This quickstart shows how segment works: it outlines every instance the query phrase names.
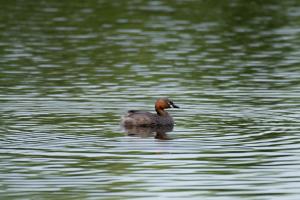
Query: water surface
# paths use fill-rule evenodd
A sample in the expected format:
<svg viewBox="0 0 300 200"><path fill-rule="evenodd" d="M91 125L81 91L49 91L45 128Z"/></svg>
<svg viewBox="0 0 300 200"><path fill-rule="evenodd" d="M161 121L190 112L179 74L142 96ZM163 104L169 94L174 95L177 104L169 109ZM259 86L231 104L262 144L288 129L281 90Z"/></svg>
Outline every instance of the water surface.
<svg viewBox="0 0 300 200"><path fill-rule="evenodd" d="M0 198L7 199L152 199L259 199L298 199L300 195L300 133L300 68L300 3L292 0L246 1L235 0L231 1L145 1L141 0L127 1L98 1L9 1L2 2L0 17L0 108ZM167 96L182 108L169 111L177 123L173 130L159 130L168 140L151 134L151 130L138 130L142 135L130 135L119 126L119 117L129 109L153 110L154 102L160 96Z"/></svg>

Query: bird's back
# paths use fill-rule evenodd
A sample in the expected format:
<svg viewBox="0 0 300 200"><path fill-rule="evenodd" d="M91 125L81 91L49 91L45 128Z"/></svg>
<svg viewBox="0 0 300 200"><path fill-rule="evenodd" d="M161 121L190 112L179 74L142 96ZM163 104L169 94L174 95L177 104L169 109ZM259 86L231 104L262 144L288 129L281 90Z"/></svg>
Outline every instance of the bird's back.
<svg viewBox="0 0 300 200"><path fill-rule="evenodd" d="M144 111L142 111L130 110L126 115L122 117L122 121L121 123L125 126L152 126L156 125L156 115L152 113Z"/></svg>
<svg viewBox="0 0 300 200"><path fill-rule="evenodd" d="M144 111L130 110L126 115L122 117L122 125L127 126L148 126L167 125L172 125L175 123L174 122L171 116L167 114L166 116L159 116L159 115Z"/></svg>

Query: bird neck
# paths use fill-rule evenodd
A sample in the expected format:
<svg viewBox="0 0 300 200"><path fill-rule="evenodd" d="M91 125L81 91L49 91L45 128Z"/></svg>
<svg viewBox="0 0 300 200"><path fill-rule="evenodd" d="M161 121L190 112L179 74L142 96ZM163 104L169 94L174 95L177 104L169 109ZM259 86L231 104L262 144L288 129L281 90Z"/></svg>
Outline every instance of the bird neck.
<svg viewBox="0 0 300 200"><path fill-rule="evenodd" d="M155 107L155 109L158 115L161 116L168 116L168 112L161 108L157 107Z"/></svg>

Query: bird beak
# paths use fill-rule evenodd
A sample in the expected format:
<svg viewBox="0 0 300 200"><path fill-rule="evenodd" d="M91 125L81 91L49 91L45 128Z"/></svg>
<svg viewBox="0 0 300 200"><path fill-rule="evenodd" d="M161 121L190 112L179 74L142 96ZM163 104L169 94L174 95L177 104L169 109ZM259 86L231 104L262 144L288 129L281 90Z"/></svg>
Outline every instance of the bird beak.
<svg viewBox="0 0 300 200"><path fill-rule="evenodd" d="M172 107L175 108L180 108L180 107L176 105L172 102L171 103Z"/></svg>

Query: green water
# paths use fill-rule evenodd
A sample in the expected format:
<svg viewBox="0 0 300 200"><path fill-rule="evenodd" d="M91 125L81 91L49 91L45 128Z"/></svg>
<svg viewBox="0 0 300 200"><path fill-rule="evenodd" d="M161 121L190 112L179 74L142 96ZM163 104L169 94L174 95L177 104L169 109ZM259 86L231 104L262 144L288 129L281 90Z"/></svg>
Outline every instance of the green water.
<svg viewBox="0 0 300 200"><path fill-rule="evenodd" d="M253 0L249 1L235 0L187 0L148 1L144 0L54 1L3 1L1 1L0 23L0 199L10 200L45 199L164 199L221 199L290 200L299 199L300 173L300 58L300 2L292 0ZM162 96L171 98L181 108L169 111L176 123L174 130L155 130L164 136L159 138L148 129L130 130L139 134L133 135L119 125L120 117L128 110L137 108L154 112L154 101Z"/></svg>

